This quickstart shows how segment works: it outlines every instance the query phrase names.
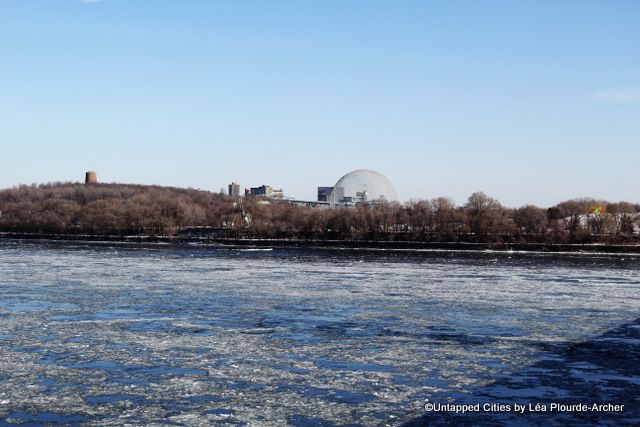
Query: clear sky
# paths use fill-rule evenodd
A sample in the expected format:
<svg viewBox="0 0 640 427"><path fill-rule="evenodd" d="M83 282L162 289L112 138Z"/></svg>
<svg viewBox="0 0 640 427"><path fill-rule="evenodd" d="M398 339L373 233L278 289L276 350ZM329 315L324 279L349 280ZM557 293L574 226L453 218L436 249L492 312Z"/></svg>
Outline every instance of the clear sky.
<svg viewBox="0 0 640 427"><path fill-rule="evenodd" d="M286 195L312 199L319 185L332 185L349 170L364 168L381 171L394 183L402 200L448 196L461 205L472 192L481 190L510 207L531 203L546 207L576 196L640 202L640 0L379 1L369 0L276 1L154 0L0 0L0 189L23 183L83 180L85 170L97 170L100 181L170 185L218 191L234 179L244 187L266 184L284 188Z"/></svg>

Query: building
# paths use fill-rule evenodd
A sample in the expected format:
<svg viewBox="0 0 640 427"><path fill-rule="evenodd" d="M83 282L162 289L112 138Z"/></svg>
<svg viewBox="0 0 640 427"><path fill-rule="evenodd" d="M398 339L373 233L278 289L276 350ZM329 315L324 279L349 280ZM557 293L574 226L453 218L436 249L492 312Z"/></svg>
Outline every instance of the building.
<svg viewBox="0 0 640 427"><path fill-rule="evenodd" d="M261 185L263 186L250 188L248 195L255 197L264 197L274 199L284 199L284 193L282 189L275 189L270 186L266 185Z"/></svg>
<svg viewBox="0 0 640 427"><path fill-rule="evenodd" d="M332 205L336 203L331 201L333 200L342 202L345 201L344 187L333 187L333 189L331 195L330 195L328 200Z"/></svg>
<svg viewBox="0 0 640 427"><path fill-rule="evenodd" d="M257 197L265 197L269 194L270 194L272 190L271 186L263 185L259 187L254 187L250 188L249 193L250 196Z"/></svg>
<svg viewBox="0 0 640 427"><path fill-rule="evenodd" d="M328 187L324 186L326 187L318 187L317 190L317 201L326 202L330 201L329 200L334 187Z"/></svg>
<svg viewBox="0 0 640 427"><path fill-rule="evenodd" d="M234 182L232 182L228 187L228 194L233 197L240 197L240 186L238 183Z"/></svg>
<svg viewBox="0 0 640 427"><path fill-rule="evenodd" d="M96 184L98 183L97 179L97 175L95 171L87 171L85 175L85 184L87 185Z"/></svg>
<svg viewBox="0 0 640 427"><path fill-rule="evenodd" d="M284 199L284 194L283 189L272 189L272 191L269 197L273 199L280 199L278 200Z"/></svg>
<svg viewBox="0 0 640 427"><path fill-rule="evenodd" d="M393 201L397 200L397 193L391 182L383 175L375 171L369 170L355 170L345 175L336 183L331 194L329 202L332 206L339 205L352 205L364 203L374 203L382 201Z"/></svg>

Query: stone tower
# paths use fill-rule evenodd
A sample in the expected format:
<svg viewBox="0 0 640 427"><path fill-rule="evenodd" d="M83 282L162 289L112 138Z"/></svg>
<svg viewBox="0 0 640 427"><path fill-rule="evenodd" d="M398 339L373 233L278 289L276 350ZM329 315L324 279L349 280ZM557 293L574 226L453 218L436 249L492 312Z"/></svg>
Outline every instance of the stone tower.
<svg viewBox="0 0 640 427"><path fill-rule="evenodd" d="M86 173L85 180L85 184L88 185L93 184L97 184L97 175L95 171L87 171Z"/></svg>

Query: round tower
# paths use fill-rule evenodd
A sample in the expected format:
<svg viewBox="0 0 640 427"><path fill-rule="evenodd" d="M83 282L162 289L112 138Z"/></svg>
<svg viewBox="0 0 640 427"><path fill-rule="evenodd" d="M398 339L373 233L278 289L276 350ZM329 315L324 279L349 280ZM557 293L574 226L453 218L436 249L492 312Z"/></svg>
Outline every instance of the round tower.
<svg viewBox="0 0 640 427"><path fill-rule="evenodd" d="M86 173L85 180L85 184L88 185L93 184L97 184L97 175L95 171L87 171Z"/></svg>

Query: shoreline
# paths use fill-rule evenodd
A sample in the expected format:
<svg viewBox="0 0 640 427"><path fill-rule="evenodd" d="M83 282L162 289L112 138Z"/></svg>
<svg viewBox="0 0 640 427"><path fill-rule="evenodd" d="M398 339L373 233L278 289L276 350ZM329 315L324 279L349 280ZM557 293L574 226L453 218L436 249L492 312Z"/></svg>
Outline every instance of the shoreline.
<svg viewBox="0 0 640 427"><path fill-rule="evenodd" d="M304 248L358 250L421 251L449 251L472 252L476 251L552 253L561 254L583 253L613 255L633 254L640 255L640 244L607 244L603 243L583 244L510 243L433 242L391 241L348 240L276 239L248 239L172 236L143 236L139 235L131 236L107 235L27 233L5 232L0 232L0 241L4 240L64 242L104 243L157 244L180 245L198 244L216 246L228 248Z"/></svg>

